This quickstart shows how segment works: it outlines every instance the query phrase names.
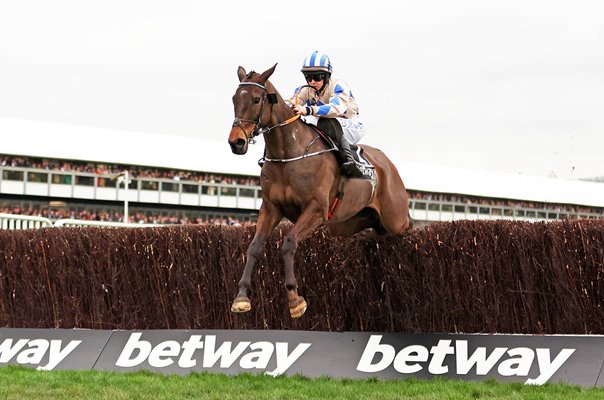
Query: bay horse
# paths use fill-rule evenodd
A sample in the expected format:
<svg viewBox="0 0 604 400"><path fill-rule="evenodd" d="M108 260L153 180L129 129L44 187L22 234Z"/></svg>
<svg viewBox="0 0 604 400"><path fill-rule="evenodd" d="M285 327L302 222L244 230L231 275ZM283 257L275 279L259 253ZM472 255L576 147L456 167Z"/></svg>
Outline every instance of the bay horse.
<svg viewBox="0 0 604 400"><path fill-rule="evenodd" d="M247 73L241 65L236 72L240 82L233 97L235 118L228 139L233 154L244 155L256 136L262 134L265 142L265 155L260 177L263 201L260 208L254 237L247 250L247 260L239 285L239 291L231 307L232 312L238 313L252 310L249 295L252 271L268 235L284 217L294 224L283 240L282 253L285 270L285 281L291 318L299 318L305 313L307 306L305 299L298 295L298 287L294 271L294 257L299 243L324 225L330 235L349 236L371 227L378 232L400 234L411 227L406 189L395 166L382 151L367 145L360 145L366 158L375 168L376 180L352 179L342 176L336 157L330 154L334 149L321 139L313 127L299 119L268 79L275 72L276 65L260 74L253 71Z"/></svg>

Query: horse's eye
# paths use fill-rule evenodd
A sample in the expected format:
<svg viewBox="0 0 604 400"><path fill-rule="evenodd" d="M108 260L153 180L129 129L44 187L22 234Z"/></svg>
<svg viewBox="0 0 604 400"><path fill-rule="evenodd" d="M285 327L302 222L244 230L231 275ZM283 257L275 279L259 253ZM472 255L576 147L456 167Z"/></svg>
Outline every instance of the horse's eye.
<svg viewBox="0 0 604 400"><path fill-rule="evenodd" d="M260 103L260 97L254 97L254 104L256 104Z"/></svg>

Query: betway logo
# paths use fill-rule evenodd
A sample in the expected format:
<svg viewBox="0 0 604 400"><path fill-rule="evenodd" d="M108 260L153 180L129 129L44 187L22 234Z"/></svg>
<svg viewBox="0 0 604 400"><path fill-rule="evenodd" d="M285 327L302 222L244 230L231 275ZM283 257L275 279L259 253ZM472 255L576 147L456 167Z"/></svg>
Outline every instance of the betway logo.
<svg viewBox="0 0 604 400"><path fill-rule="evenodd" d="M282 374L312 345L309 343L300 343L289 354L289 344L282 342L274 343L263 341L253 343L246 341L238 342L234 347L232 342L226 341L216 350L216 335L206 335L203 341L201 335L191 335L189 339L182 343L171 340L162 342L154 346L149 342L141 339L142 333L131 334L116 363L120 367L134 367L146 361L153 367L160 368L168 367L176 362L180 368L193 368L199 364L204 368L213 368L218 362L219 368L230 368L236 361L242 369L266 369L275 354L276 369L265 373L274 376ZM203 349L203 356L195 357L196 351Z"/></svg>
<svg viewBox="0 0 604 400"><path fill-rule="evenodd" d="M14 358L16 363L23 365L28 364L40 364L47 352L49 356L48 364L36 367L39 370L52 370L81 343L81 340L73 340L68 342L66 346L62 348L62 340L28 339L20 339L13 343L13 339L9 338L3 341L0 345L0 364L5 364L9 362Z"/></svg>
<svg viewBox="0 0 604 400"><path fill-rule="evenodd" d="M358 372L378 372L387 368L392 364L395 370L403 374L414 374L425 368L423 364L427 363L428 372L436 375L449 373L449 367L444 365L445 357L452 354L455 358L456 375L467 375L475 366L477 375L487 375L494 367L500 376L528 376L536 354L539 374L535 379L528 378L524 383L540 385L546 383L551 377L568 359L577 349L564 349L552 360L549 348L539 348L533 349L525 347L510 348L504 347L497 347L488 355L486 347L478 347L472 354L468 354L468 340L455 340L455 344L451 345L452 340L441 340L429 349L421 345L413 345L403 348L397 353L391 345L381 343L382 335L372 335L367 344L357 367ZM382 357L377 362L373 362L377 353Z"/></svg>

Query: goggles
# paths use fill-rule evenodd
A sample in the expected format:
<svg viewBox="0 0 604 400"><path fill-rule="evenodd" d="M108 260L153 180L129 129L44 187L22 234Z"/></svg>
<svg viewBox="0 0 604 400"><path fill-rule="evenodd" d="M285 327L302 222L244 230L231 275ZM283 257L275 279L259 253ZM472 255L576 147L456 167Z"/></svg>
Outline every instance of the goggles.
<svg viewBox="0 0 604 400"><path fill-rule="evenodd" d="M319 82L325 79L325 73L307 73L309 74L304 74L304 76L307 82L309 82L312 80L316 81L314 82Z"/></svg>

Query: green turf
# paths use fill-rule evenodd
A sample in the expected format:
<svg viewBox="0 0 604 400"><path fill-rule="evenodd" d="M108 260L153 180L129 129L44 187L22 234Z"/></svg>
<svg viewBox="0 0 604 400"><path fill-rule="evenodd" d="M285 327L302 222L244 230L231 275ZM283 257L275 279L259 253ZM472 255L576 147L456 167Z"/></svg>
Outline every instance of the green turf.
<svg viewBox="0 0 604 400"><path fill-rule="evenodd" d="M185 376L156 374L147 372L119 373L88 371L39 371L21 367L7 366L0 369L0 399L147 399L217 399L221 400L240 399L417 399L425 400L458 399L529 399L604 400L604 389L586 389L575 386L556 384L549 384L542 386L530 386L517 383L498 383L492 380L481 382L472 382L437 379L428 381L412 379L394 381L335 379L327 378L311 379L298 376L273 378L269 376L244 374L236 376L202 373Z"/></svg>

